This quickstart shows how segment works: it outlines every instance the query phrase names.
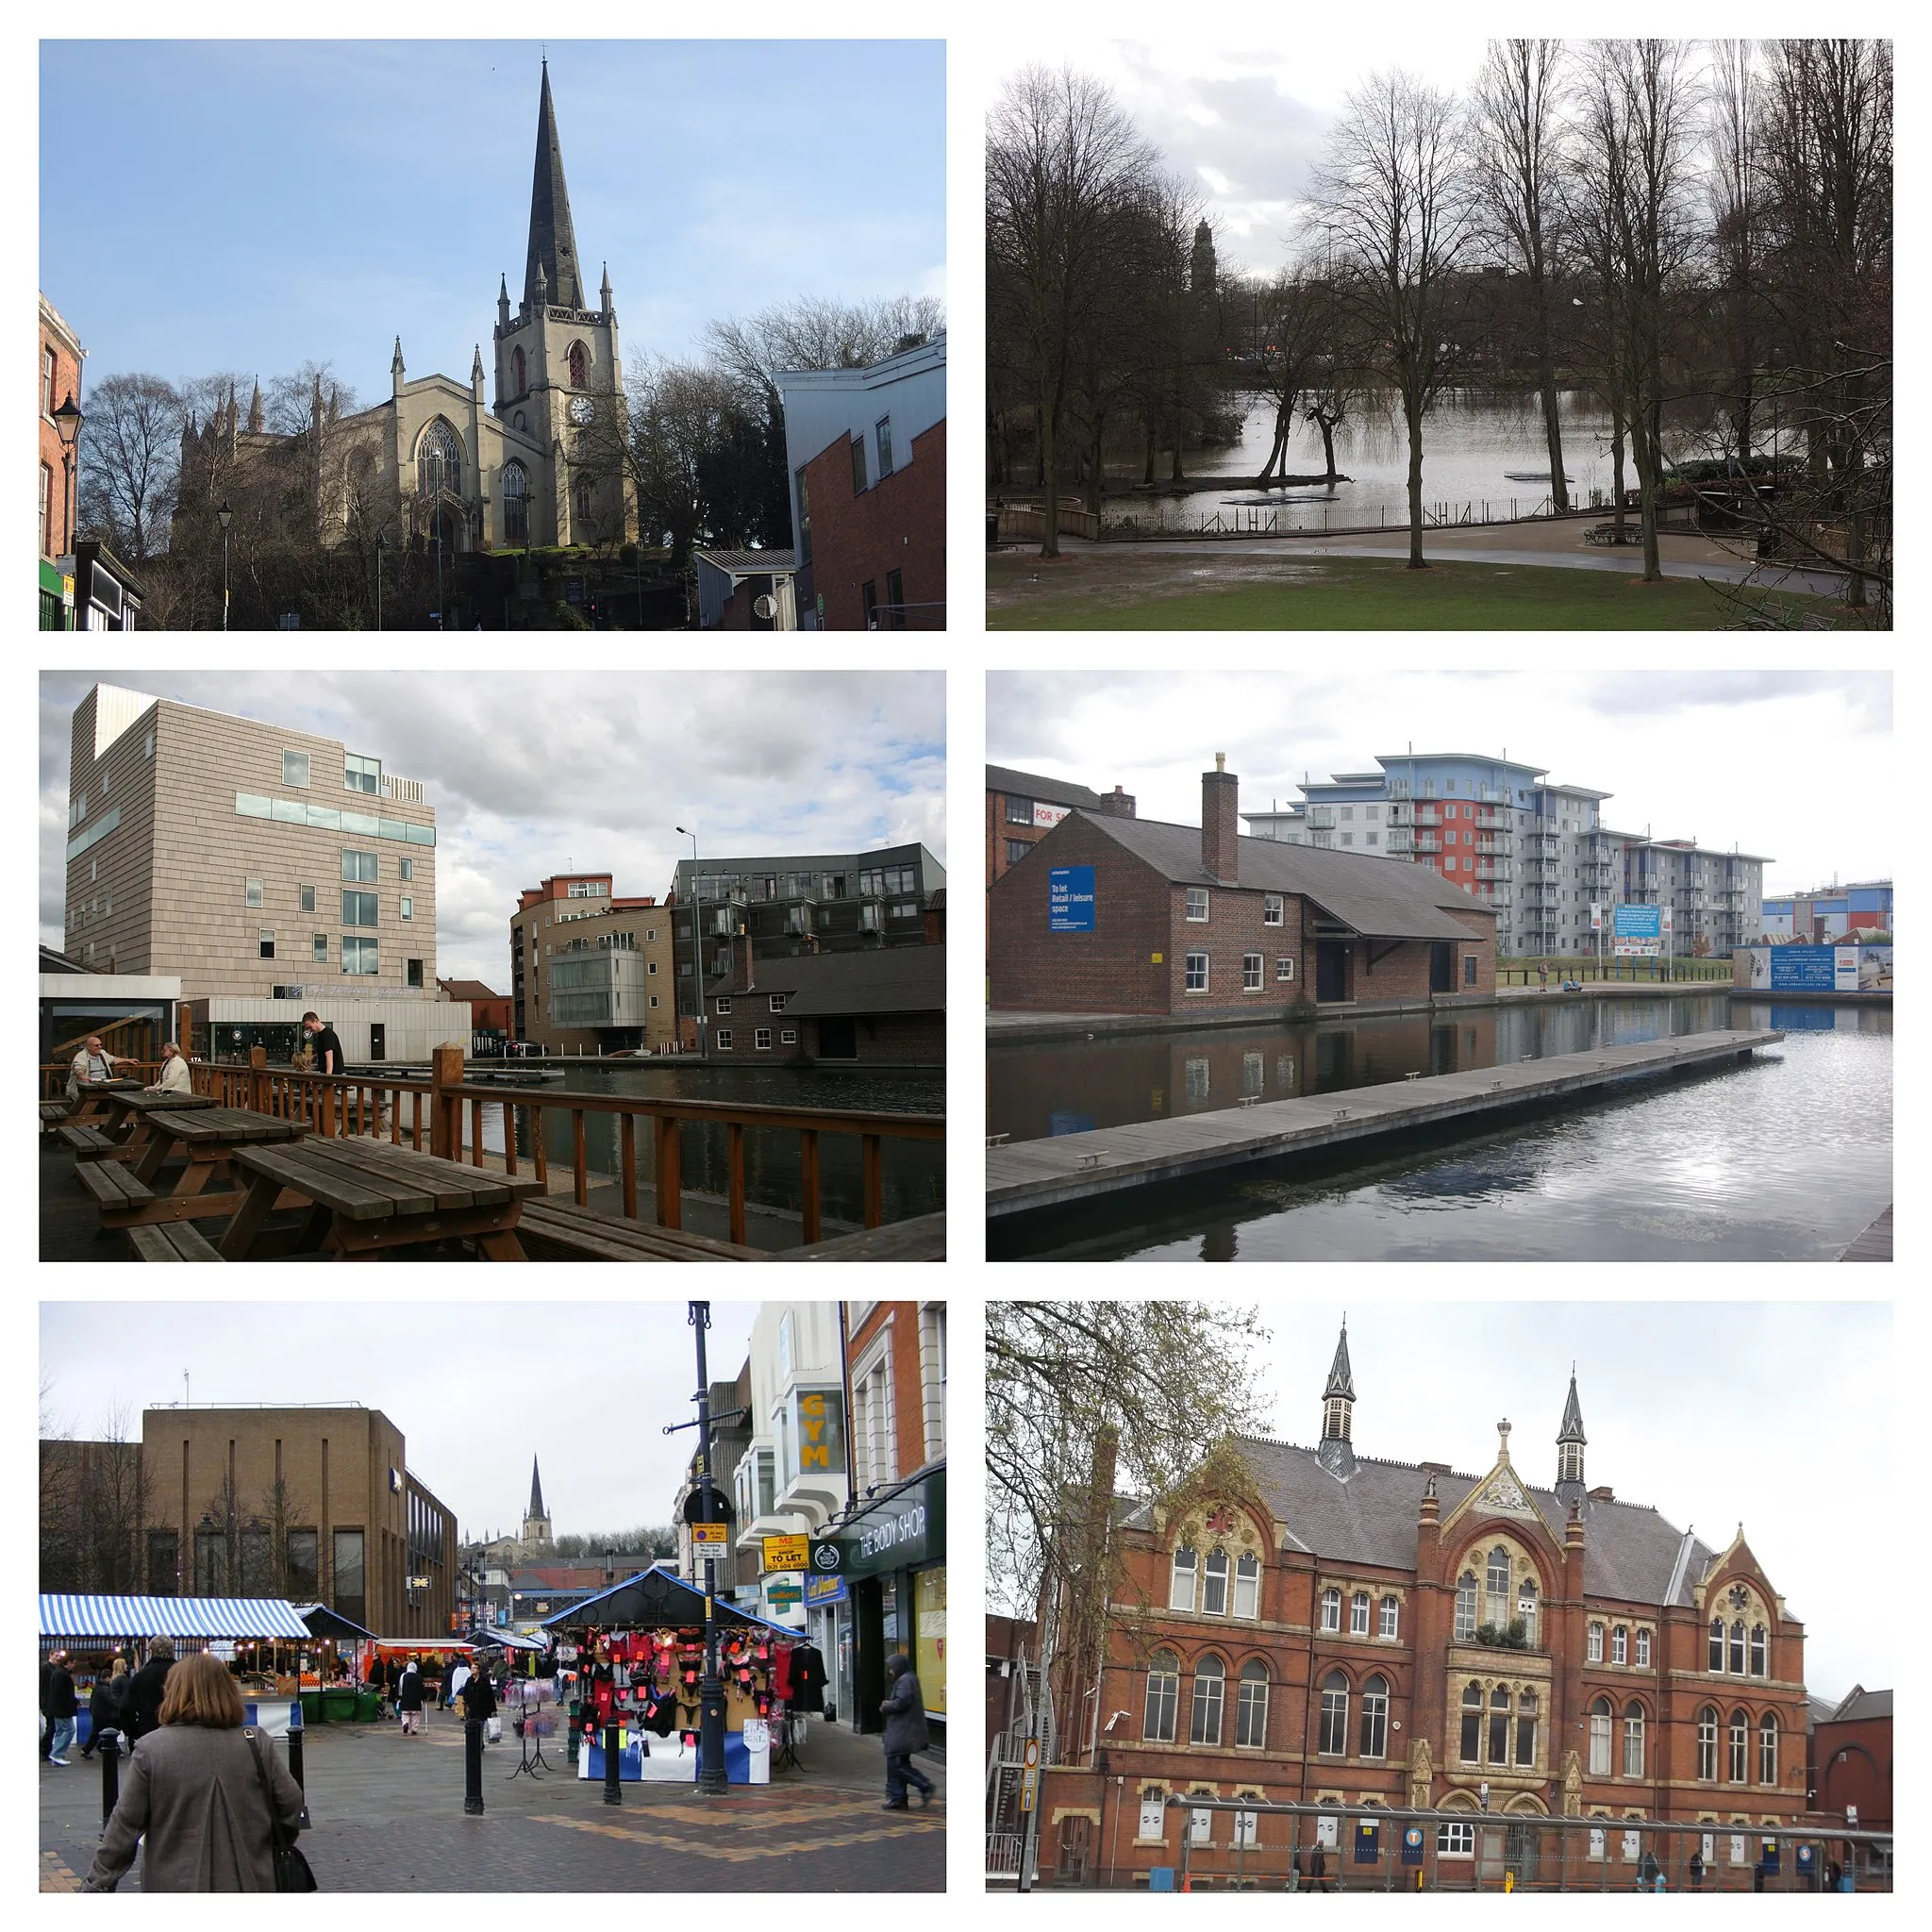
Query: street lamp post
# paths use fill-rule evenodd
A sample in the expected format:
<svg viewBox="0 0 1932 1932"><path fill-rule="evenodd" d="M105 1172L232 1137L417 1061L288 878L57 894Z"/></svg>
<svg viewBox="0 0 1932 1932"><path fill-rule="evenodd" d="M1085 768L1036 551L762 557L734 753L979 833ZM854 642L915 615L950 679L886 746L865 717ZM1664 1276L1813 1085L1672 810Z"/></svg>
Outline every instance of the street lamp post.
<svg viewBox="0 0 1932 1932"><path fill-rule="evenodd" d="M383 558L387 547L386 535L379 529L375 538L376 566L376 627L379 632L382 628L382 573Z"/></svg>
<svg viewBox="0 0 1932 1932"><path fill-rule="evenodd" d="M441 454L439 450L431 456L432 509L436 529L437 558L437 629L444 629L442 562L442 520L441 506L443 468Z"/></svg>
<svg viewBox="0 0 1932 1932"><path fill-rule="evenodd" d="M224 535L224 601L222 627L225 633L228 628L230 592L229 561L229 533L233 513L229 502L225 498L218 508L217 516Z"/></svg>
<svg viewBox="0 0 1932 1932"><path fill-rule="evenodd" d="M75 456L79 433L84 418L70 388L66 400L51 413L61 442L63 460L63 529L65 541L61 555L73 554L74 491Z"/></svg>
<svg viewBox="0 0 1932 1932"><path fill-rule="evenodd" d="M706 1057L706 1018L703 1005L704 993L700 927L702 904L698 882L697 835L681 826L675 827L681 835L691 838L692 844L691 902L692 909L695 1033L697 1050L701 1060Z"/></svg>
<svg viewBox="0 0 1932 1932"><path fill-rule="evenodd" d="M724 1689L719 1674L715 1613L715 1545L707 1542L704 1568L704 1666L700 1688L700 1741L699 1790L709 1796L728 1793L728 1780L724 1757L725 1728ZM701 1515L707 1523L720 1520L714 1483L706 1339L710 1318L708 1302L691 1301L687 1319L695 1331L700 1469Z"/></svg>

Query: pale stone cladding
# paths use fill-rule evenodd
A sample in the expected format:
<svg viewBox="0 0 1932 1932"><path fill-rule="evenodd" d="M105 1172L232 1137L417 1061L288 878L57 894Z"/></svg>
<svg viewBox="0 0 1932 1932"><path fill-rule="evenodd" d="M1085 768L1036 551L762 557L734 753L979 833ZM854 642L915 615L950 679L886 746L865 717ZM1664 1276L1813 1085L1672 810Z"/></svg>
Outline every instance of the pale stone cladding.
<svg viewBox="0 0 1932 1932"><path fill-rule="evenodd" d="M608 896L608 875L589 875L583 883L607 887L604 896L541 898L521 908L511 918L513 1024L516 1039L556 1054L591 1055L619 1048L657 1053L677 1039L673 912L669 905L640 906Z"/></svg>
<svg viewBox="0 0 1932 1932"><path fill-rule="evenodd" d="M179 974L187 1000L218 995L269 998L277 986L329 984L334 997L436 997L436 817L418 782L381 772L375 757L347 751L340 741L100 685L82 700L73 716L66 902L66 948L92 972ZM374 791L345 788L349 760Z"/></svg>

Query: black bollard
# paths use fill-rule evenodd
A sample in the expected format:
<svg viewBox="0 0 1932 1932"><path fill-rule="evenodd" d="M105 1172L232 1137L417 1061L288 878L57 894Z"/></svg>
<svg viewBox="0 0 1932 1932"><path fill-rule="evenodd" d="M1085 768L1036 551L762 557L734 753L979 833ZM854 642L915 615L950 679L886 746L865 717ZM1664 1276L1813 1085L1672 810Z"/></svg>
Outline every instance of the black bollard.
<svg viewBox="0 0 1932 1932"><path fill-rule="evenodd" d="M306 1782L304 1761L305 1731L300 1704L298 1700L291 1703L288 1734L289 1769L291 1776L304 1792L304 1802L298 1822L299 1829L311 1829L311 1821L306 1799Z"/></svg>
<svg viewBox="0 0 1932 1932"><path fill-rule="evenodd" d="M110 1729L103 1732L96 1748L102 1764L102 1819L104 1830L117 1805L119 1785L118 1763L120 1753L120 1732Z"/></svg>
<svg viewBox="0 0 1932 1932"><path fill-rule="evenodd" d="M481 1719L471 1718L465 1720L465 1786L464 1813L471 1816L483 1815L485 1807L482 1791L483 1727Z"/></svg>
<svg viewBox="0 0 1932 1932"><path fill-rule="evenodd" d="M616 1723L606 1725L604 1737L604 1748L606 1764L603 1799L606 1806L622 1806L620 1774L621 1728Z"/></svg>

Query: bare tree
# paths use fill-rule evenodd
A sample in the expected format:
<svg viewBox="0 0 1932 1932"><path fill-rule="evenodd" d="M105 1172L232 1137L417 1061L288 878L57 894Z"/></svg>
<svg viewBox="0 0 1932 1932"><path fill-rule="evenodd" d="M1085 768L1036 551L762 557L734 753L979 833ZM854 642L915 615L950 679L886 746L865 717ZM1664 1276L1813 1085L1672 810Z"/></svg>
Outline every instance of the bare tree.
<svg viewBox="0 0 1932 1932"><path fill-rule="evenodd" d="M1265 284L1251 287L1234 297L1238 315L1244 307L1244 346L1261 393L1269 398L1274 416L1270 451L1257 477L1263 484L1289 474L1288 445L1304 403L1313 404L1315 385L1332 374L1328 289L1305 263L1281 271ZM1318 419L1311 406L1305 412L1308 420L1324 420L1324 444L1332 465L1332 429L1341 417Z"/></svg>
<svg viewBox="0 0 1932 1932"><path fill-rule="evenodd" d="M1760 349L1760 235L1766 208L1759 147L1762 119L1761 92L1753 42L1722 39L1713 43L1707 115L1709 233L1713 271L1722 291L1722 341L1729 364L1726 450L1747 473L1754 449L1757 371Z"/></svg>
<svg viewBox="0 0 1932 1932"><path fill-rule="evenodd" d="M944 306L936 298L905 294L853 303L806 295L764 309L746 319L729 318L708 325L705 337L711 362L758 404L778 402L777 375L790 372L867 367L886 358L913 338L929 339L944 330Z"/></svg>
<svg viewBox="0 0 1932 1932"><path fill-rule="evenodd" d="M1033 393L1043 498L1041 557L1058 557L1061 459L1058 438L1070 388L1078 376L1079 346L1112 275L1112 258L1141 207L1158 158L1103 85L1065 68L1055 75L1032 66L1007 84L990 118L986 146L986 197L990 331L1007 341Z"/></svg>
<svg viewBox="0 0 1932 1932"><path fill-rule="evenodd" d="M1424 416L1458 360L1452 277L1473 237L1474 210L1465 170L1456 104L1448 94L1398 70L1376 75L1349 96L1317 177L1316 200L1338 258L1338 283L1373 325L1381 367L1400 399L1408 437L1409 569L1424 569L1422 478Z"/></svg>
<svg viewBox="0 0 1932 1932"><path fill-rule="evenodd" d="M183 402L174 387L158 376L145 374L116 374L101 379L89 395L79 447L79 491L82 527L101 537L130 564L141 565L164 546L178 474Z"/></svg>
<svg viewBox="0 0 1932 1932"><path fill-rule="evenodd" d="M1471 155L1484 213L1507 257L1520 263L1528 279L1533 353L1549 457L1552 506L1564 510L1568 502L1551 325L1562 57L1562 42L1545 40L1491 40L1473 94Z"/></svg>

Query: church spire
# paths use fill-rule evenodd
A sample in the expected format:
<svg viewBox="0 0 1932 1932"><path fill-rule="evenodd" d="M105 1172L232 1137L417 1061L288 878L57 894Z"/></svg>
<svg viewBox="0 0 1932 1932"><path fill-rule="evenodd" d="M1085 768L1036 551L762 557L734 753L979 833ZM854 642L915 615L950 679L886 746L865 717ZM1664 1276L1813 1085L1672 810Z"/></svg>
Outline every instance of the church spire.
<svg viewBox="0 0 1932 1932"><path fill-rule="evenodd" d="M254 384L248 416L248 431L253 434L261 434L264 428L264 409L258 377Z"/></svg>
<svg viewBox="0 0 1932 1932"><path fill-rule="evenodd" d="M1342 1328L1324 1390L1323 1436L1317 1451L1319 1460L1331 1474L1344 1480L1354 1473L1356 1463L1351 1442L1352 1408L1355 1396L1344 1319Z"/></svg>
<svg viewBox="0 0 1932 1932"><path fill-rule="evenodd" d="M1555 1492L1566 1505L1574 1506L1580 1503L1586 1494L1584 1454L1587 1440L1580 1408L1574 1363L1558 1439L1558 1479Z"/></svg>
<svg viewBox="0 0 1932 1932"><path fill-rule="evenodd" d="M532 1487L528 1513L533 1519L543 1519L546 1515L541 1495L538 1458L533 1455Z"/></svg>
<svg viewBox="0 0 1932 1932"><path fill-rule="evenodd" d="M608 317L613 311L612 291L608 274L607 261L604 265L600 293L601 301L600 306L601 313Z"/></svg>
<svg viewBox="0 0 1932 1932"><path fill-rule="evenodd" d="M539 287L547 283L548 299L577 309L585 306L546 61L543 63L536 145L525 296L525 303L534 306L543 299Z"/></svg>

